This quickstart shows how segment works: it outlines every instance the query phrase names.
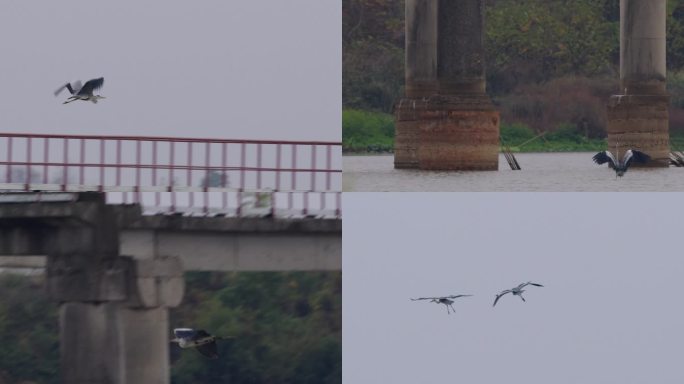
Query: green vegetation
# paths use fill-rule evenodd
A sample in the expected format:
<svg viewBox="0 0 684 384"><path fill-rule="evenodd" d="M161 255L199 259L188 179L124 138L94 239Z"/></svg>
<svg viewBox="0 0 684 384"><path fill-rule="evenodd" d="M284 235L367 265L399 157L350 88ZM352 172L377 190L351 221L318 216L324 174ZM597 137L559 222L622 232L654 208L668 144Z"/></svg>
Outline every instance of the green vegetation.
<svg viewBox="0 0 684 384"><path fill-rule="evenodd" d="M30 380L38 383L55 384L59 383L59 333L57 315L57 305L49 300L46 295L42 277L29 277L10 275L0 275L0 310L0 339L2 343L0 350L0 383L17 383Z"/></svg>
<svg viewBox="0 0 684 384"><path fill-rule="evenodd" d="M523 123L503 123L500 128L502 144L508 145L513 152L560 152L601 150L606 148L605 139L597 138L587 138L583 132L579 132L574 124L566 123L548 133L539 134ZM344 110L343 115L343 148L346 153L380 153L392 151L394 139L394 122L392 116L387 114L357 110ZM681 135L682 143L684 145L684 135Z"/></svg>
<svg viewBox="0 0 684 384"><path fill-rule="evenodd" d="M606 143L604 139L589 139L577 131L575 126L570 124L566 124L547 134L539 135L526 126L518 123L516 124L503 124L500 128L500 132L502 143L508 145L512 152L562 152L585 151L598 151L606 149Z"/></svg>
<svg viewBox="0 0 684 384"><path fill-rule="evenodd" d="M172 382L177 384L204 383L277 383L334 384L341 383L342 346L341 335L341 272L296 272L292 273L264 272L238 273L198 272L186 274L186 291L182 305L170 311L170 328L181 326L203 328L214 334L233 337L219 343L219 360L209 360L194 351L171 347ZM57 305L49 300L44 293L44 278L0 275L0 339L4 341L0 353L0 383L30 382L54 384L59 383L59 350Z"/></svg>
<svg viewBox="0 0 684 384"><path fill-rule="evenodd" d="M182 305L171 312L171 324L203 328L217 335L235 337L219 343L220 360L209 360L194 351L172 350L172 370L173 384L204 383L283 383L326 384L341 383L342 346L341 337L341 273L294 272L290 273L264 272L220 273L197 272L186 274L186 291Z"/></svg>
<svg viewBox="0 0 684 384"><path fill-rule="evenodd" d="M372 112L360 110L348 109L343 111L342 116L343 138L343 150L346 152L391 152L393 147L394 137L394 119L392 115L376 112Z"/></svg>
<svg viewBox="0 0 684 384"><path fill-rule="evenodd" d="M501 112L504 140L509 126L520 124L538 133L546 132L544 139L536 140L519 149L526 151L594 150L606 135L606 106L609 96L617 92L619 85L619 0L487 0L485 41L488 91ZM343 2L343 110L352 111L358 117L343 116L343 136L346 151L386 151L390 146L392 133L370 121L372 114L364 116L362 111L392 115L394 103L403 95L404 69L404 1L384 0L349 0ZM684 132L684 0L668 0L667 41L668 87L672 95L672 108L670 112L670 129L673 135Z"/></svg>

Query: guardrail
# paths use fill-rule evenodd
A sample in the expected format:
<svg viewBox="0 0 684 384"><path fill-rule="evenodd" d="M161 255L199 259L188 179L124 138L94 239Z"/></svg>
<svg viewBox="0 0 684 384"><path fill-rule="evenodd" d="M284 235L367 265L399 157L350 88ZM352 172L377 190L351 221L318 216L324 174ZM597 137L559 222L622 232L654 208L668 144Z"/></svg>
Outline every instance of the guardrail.
<svg viewBox="0 0 684 384"><path fill-rule="evenodd" d="M341 142L320 142L117 136L28 134L0 133L0 190L47 191L65 191L70 192L93 191L108 192L108 201L141 203L148 208L179 212L226 213L242 215L247 211L260 212L267 208L270 214L309 214L341 215L341 187L342 181Z"/></svg>

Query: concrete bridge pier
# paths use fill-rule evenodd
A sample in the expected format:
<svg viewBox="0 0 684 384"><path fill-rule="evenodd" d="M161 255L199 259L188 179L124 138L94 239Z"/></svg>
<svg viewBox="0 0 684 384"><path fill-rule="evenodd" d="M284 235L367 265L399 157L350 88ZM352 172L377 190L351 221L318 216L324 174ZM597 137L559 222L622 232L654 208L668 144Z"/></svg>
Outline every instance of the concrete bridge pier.
<svg viewBox="0 0 684 384"><path fill-rule="evenodd" d="M169 357L168 308L180 305L184 290L183 265L178 257L155 255L137 258L120 254L120 221L128 215L136 217L140 215L140 207L117 207L105 204L104 194L83 193L75 197L71 194L39 195L26 194L2 195L9 203L0 205L0 254L21 257L25 255L47 255L46 274L46 290L51 299L59 303L61 364L62 382L77 384L119 384L140 383L169 384Z"/></svg>
<svg viewBox="0 0 684 384"><path fill-rule="evenodd" d="M87 293L99 289L95 287L81 286L82 291L87 294L80 297L64 297L65 291L60 287L55 289L53 279L60 279L62 285L70 285L69 277L49 275L53 298L64 300L60 303L60 340L62 376L65 383L142 383L169 384L169 355L168 308L180 304L184 287L182 266L178 258L169 258L150 260L135 260L124 256L117 266L107 268L103 273L121 276L96 298L88 297Z"/></svg>
<svg viewBox="0 0 684 384"><path fill-rule="evenodd" d="M499 134L499 115L485 91L484 37L484 0L449 1L445 0L406 0L406 77L405 96L396 105L395 168L411 168L445 170L498 170Z"/></svg>
<svg viewBox="0 0 684 384"><path fill-rule="evenodd" d="M666 0L620 0L620 93L610 97L607 112L608 119L607 126L608 149L620 156L629 148L638 149L650 155L653 160L649 165L658 167L669 166L669 109L670 97L666 90Z"/></svg>

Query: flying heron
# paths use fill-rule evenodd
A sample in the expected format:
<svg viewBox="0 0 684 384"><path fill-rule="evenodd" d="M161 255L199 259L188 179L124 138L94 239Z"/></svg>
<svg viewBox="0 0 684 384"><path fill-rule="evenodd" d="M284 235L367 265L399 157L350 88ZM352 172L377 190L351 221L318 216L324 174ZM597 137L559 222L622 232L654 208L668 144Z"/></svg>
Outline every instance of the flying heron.
<svg viewBox="0 0 684 384"><path fill-rule="evenodd" d="M496 295L495 302L494 300L493 306L495 306L499 299L504 295L508 293L512 293L513 295L518 296L524 301L525 301L524 297L522 295L523 291L524 292L523 288L529 285L540 287L543 287L543 285L535 283L529 282L525 282L527 283L522 283L516 287L509 289L503 291Z"/></svg>
<svg viewBox="0 0 684 384"><path fill-rule="evenodd" d="M88 81L82 86L80 80L75 82L72 84L68 83L62 86L53 93L57 96L60 92L66 88L72 95L63 104L69 103L77 100L90 101L97 104L98 99L104 99L105 97L93 94L94 91L100 89L103 85L105 78L101 77L96 79L92 79Z"/></svg>
<svg viewBox="0 0 684 384"><path fill-rule="evenodd" d="M191 328L177 328L173 331L176 337L170 341L177 343L182 348L194 348L203 355L209 358L214 359L218 358L216 340L224 339L223 337L210 335L205 330L195 330Z"/></svg>
<svg viewBox="0 0 684 384"><path fill-rule="evenodd" d="M650 156L638 150L629 149L625 153L621 161L616 160L617 155L614 157L610 151L602 151L593 156L593 161L600 165L607 162L610 168L616 171L616 177L622 177L633 161L640 163L646 163L650 160ZM616 147L616 154L618 153Z"/></svg>
<svg viewBox="0 0 684 384"><path fill-rule="evenodd" d="M444 304L447 308L448 315L450 313L449 308L454 312L456 311L453 306L454 300L450 300L462 297L474 296L469 294L464 295L454 295L442 297L430 297L414 298L416 299L411 298L412 301L425 300L430 300L430 302L434 302L440 304Z"/></svg>

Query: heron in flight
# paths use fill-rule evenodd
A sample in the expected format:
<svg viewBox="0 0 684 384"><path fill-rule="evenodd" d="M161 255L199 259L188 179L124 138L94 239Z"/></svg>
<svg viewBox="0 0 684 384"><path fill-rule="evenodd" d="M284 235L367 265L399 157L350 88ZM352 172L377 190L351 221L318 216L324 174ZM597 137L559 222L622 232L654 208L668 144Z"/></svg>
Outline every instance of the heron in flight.
<svg viewBox="0 0 684 384"><path fill-rule="evenodd" d="M622 177L632 163L635 161L642 164L646 163L650 160L650 156L638 150L629 149L625 153L621 161L616 160L617 155L615 158L610 151L602 151L593 156L593 161L600 165L607 162L610 168L616 171L616 177Z"/></svg>
<svg viewBox="0 0 684 384"><path fill-rule="evenodd" d="M182 348L194 348L203 355L209 358L214 359L218 358L216 340L224 339L223 337L210 335L205 330L195 330L191 328L176 328L173 332L176 337L170 341L173 343L177 343Z"/></svg>
<svg viewBox="0 0 684 384"><path fill-rule="evenodd" d="M416 299L411 298L412 301L425 300L430 300L430 302L434 302L440 304L444 304L447 308L448 315L451 313L449 307L455 314L455 310L453 306L454 300L450 300L462 297L474 296L469 294L463 294L461 295L454 295L442 297L430 297L414 298Z"/></svg>
<svg viewBox="0 0 684 384"><path fill-rule="evenodd" d="M513 295L518 296L524 301L525 301L524 296L523 298L522 294L525 290L523 288L529 285L540 287L543 287L543 285L535 283L529 282L525 282L527 283L522 283L515 287L514 288L505 290L496 295L496 297L494 301L493 306L495 306L500 298L504 295L508 293L512 293Z"/></svg>
<svg viewBox="0 0 684 384"><path fill-rule="evenodd" d="M77 100L90 101L97 104L98 99L104 99L105 97L93 94L94 91L100 89L103 85L105 78L101 77L96 79L92 79L88 81L82 86L80 80L75 82L72 84L68 83L62 86L53 93L57 96L60 92L66 88L73 95L67 99L63 104L69 103Z"/></svg>

